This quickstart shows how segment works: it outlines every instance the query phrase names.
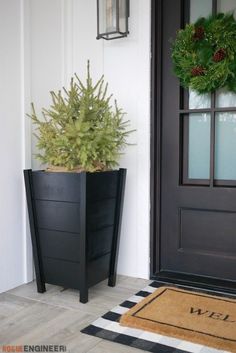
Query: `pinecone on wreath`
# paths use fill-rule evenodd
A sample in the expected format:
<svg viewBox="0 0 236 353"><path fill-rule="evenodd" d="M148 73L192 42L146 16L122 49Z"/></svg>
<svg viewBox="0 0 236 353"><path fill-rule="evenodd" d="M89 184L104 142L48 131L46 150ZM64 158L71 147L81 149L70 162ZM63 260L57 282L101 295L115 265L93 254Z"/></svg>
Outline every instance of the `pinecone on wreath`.
<svg viewBox="0 0 236 353"><path fill-rule="evenodd" d="M197 66L193 68L192 68L191 72L192 76L195 76L193 77L204 75L205 71L205 69L201 66Z"/></svg>
<svg viewBox="0 0 236 353"><path fill-rule="evenodd" d="M204 27L200 26L195 28L195 32L193 36L193 39L196 40L201 40L203 39L205 34L205 30Z"/></svg>
<svg viewBox="0 0 236 353"><path fill-rule="evenodd" d="M217 50L213 56L213 61L216 62L220 62L225 59L226 55L226 50L222 48L218 49L220 50Z"/></svg>

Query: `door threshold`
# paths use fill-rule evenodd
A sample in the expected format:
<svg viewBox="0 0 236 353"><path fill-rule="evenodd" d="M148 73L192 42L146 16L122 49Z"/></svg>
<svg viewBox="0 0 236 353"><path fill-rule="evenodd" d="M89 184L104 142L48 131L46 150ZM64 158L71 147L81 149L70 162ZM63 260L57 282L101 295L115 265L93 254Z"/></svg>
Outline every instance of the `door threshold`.
<svg viewBox="0 0 236 353"><path fill-rule="evenodd" d="M210 278L197 276L193 275L183 274L171 272L166 272L164 271L151 276L151 279L161 283L171 284L182 287L186 287L190 289L199 290L205 292L214 293L231 296L232 298L236 298L236 282L230 281L226 281L214 278Z"/></svg>

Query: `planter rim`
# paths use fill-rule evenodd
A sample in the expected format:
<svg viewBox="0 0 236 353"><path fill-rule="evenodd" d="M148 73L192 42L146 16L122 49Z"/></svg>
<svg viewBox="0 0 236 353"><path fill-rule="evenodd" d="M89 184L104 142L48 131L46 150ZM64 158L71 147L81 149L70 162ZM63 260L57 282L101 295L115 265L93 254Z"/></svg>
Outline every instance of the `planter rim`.
<svg viewBox="0 0 236 353"><path fill-rule="evenodd" d="M76 172L64 172L66 171L60 172L58 171L56 172L44 170L40 170L24 169L27 170L32 170L33 173L53 174L54 175L73 175L90 174L99 174L110 173L119 172L119 170L126 170L126 168L120 168L116 169L107 171L100 171L90 172L86 171Z"/></svg>

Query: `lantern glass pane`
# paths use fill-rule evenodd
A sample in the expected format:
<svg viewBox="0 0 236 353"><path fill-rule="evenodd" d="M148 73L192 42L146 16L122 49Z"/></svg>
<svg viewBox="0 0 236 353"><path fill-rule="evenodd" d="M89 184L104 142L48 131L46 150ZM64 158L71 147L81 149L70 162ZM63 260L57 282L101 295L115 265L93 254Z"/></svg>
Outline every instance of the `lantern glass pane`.
<svg viewBox="0 0 236 353"><path fill-rule="evenodd" d="M100 0L99 3L99 33L102 34L109 33L117 31L117 27L116 22L117 24L116 17L117 12L116 9L116 0Z"/></svg>
<svg viewBox="0 0 236 353"><path fill-rule="evenodd" d="M105 27L106 15L106 1L100 0L99 1L99 15L98 13L99 19L99 34L104 33L106 29Z"/></svg>
<svg viewBox="0 0 236 353"><path fill-rule="evenodd" d="M106 0L106 32L109 33L113 32L117 30L117 20L116 22L117 16L117 7L116 5L117 1L115 0Z"/></svg>
<svg viewBox="0 0 236 353"><path fill-rule="evenodd" d="M127 0L119 0L119 32L126 33L127 31Z"/></svg>

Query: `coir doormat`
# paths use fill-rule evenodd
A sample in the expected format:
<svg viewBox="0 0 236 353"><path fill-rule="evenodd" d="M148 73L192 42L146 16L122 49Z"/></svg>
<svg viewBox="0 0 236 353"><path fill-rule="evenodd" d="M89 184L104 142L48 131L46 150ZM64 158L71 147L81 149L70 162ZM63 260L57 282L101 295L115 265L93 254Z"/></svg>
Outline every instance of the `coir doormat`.
<svg viewBox="0 0 236 353"><path fill-rule="evenodd" d="M204 345L225 351L236 352L236 300L214 296L206 294L169 287L161 287L121 316L120 325L128 327L138 329L193 342L199 344Z"/></svg>

